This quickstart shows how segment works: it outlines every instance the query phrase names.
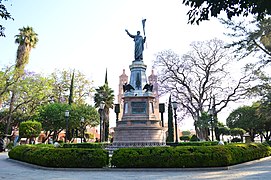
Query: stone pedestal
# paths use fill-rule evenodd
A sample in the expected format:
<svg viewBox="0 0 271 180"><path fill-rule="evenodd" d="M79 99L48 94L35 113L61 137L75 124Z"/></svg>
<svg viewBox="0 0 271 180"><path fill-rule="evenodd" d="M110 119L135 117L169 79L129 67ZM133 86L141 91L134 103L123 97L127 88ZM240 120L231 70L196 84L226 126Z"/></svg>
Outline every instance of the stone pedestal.
<svg viewBox="0 0 271 180"><path fill-rule="evenodd" d="M130 65L131 75L129 84L133 86L135 90L129 92L125 92L122 98L124 103L123 104L123 111L122 119L117 122L113 141L113 147L133 147L156 146L162 146L166 145L165 127L164 129L161 124L161 120L157 117L155 112L157 112L155 105L155 97L152 92L141 89L147 84L145 72L146 72L146 65L144 65L142 61L133 61L133 65Z"/></svg>

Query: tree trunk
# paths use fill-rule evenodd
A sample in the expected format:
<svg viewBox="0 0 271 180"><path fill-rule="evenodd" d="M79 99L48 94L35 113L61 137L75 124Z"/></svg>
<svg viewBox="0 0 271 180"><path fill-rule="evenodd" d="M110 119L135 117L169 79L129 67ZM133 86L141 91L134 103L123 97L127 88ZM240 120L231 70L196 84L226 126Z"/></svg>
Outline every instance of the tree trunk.
<svg viewBox="0 0 271 180"><path fill-rule="evenodd" d="M10 105L8 115L6 126L5 133L6 135L9 134L9 131L12 118L12 113L14 109L15 95L14 91L11 91L12 95L11 96Z"/></svg>
<svg viewBox="0 0 271 180"><path fill-rule="evenodd" d="M249 133L251 141L251 142L255 142L254 137L255 139L255 134L253 130L252 129Z"/></svg>

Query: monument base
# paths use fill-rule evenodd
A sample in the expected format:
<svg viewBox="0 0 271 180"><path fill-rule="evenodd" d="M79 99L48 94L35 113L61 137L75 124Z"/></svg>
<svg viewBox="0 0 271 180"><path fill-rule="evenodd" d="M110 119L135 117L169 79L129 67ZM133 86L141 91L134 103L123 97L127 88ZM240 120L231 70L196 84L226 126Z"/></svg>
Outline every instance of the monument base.
<svg viewBox="0 0 271 180"><path fill-rule="evenodd" d="M116 127L115 130L115 138L113 142L113 147L142 147L161 146L165 146L166 144L166 140L165 129L161 127Z"/></svg>

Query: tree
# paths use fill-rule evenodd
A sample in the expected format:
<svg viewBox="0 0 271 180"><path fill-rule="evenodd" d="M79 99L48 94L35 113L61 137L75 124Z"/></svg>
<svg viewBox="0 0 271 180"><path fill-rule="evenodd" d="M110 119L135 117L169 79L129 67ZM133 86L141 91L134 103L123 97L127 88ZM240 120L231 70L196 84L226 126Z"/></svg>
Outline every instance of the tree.
<svg viewBox="0 0 271 180"><path fill-rule="evenodd" d="M217 131L216 136L217 134L216 138L219 142L220 140L220 135L222 140L223 140L223 136L225 135L229 135L230 133L230 129L227 127L217 127Z"/></svg>
<svg viewBox="0 0 271 180"><path fill-rule="evenodd" d="M70 89L69 97L68 102L68 103L70 106L73 102L73 95L74 91L73 93L74 85L74 76L75 74L73 69L71 80Z"/></svg>
<svg viewBox="0 0 271 180"><path fill-rule="evenodd" d="M99 123L99 119L100 121L99 115L95 107L94 107L90 105L84 104L85 105L81 104L75 105L75 104L71 106L71 118L75 119L75 123L73 127L76 128L80 127L81 125L81 119L84 118L84 126L88 126L93 127L97 126Z"/></svg>
<svg viewBox="0 0 271 180"><path fill-rule="evenodd" d="M227 28L231 30L231 32L225 34L235 41L227 45L227 47L233 47L235 48L233 53L237 54L239 59L242 59L248 56L254 56L258 55L259 62L256 62L262 66L259 67L262 67L270 62L271 62L271 17L265 18L259 21L255 19L251 21L241 21L237 22L229 20L220 19L221 23L223 23ZM254 65L249 67L254 67L258 64L254 64ZM257 65L255 69L259 68Z"/></svg>
<svg viewBox="0 0 271 180"><path fill-rule="evenodd" d="M40 106L38 117L38 121L42 123L42 126L46 136L44 140L42 141L44 142L51 136L53 136L53 140L57 140L58 138L59 133L65 129L66 127L66 120L64 114L65 110L69 110L70 114L68 123L69 127L69 129L76 129L80 127L81 126L80 122L81 118L85 119L84 123L84 127L88 125L93 127L99 124L99 116L97 111L94 107L87 105L82 105L72 104L71 106L65 103L51 103L53 104L48 104L41 107Z"/></svg>
<svg viewBox="0 0 271 180"><path fill-rule="evenodd" d="M9 95L8 91L9 92L12 85L17 82L18 79L14 79L13 72L14 74L13 67L11 66L9 67L4 67L0 73L0 107L2 103L5 99L9 98L8 97L8 93Z"/></svg>
<svg viewBox="0 0 271 180"><path fill-rule="evenodd" d="M44 142L51 136L53 136L54 141L55 140L58 138L58 134L66 127L66 122L64 114L65 111L68 110L70 111L70 108L68 104L55 103L46 105L40 107L38 117L38 121L42 123L43 130L45 134L45 139L43 139L43 143ZM73 120L72 118L69 119Z"/></svg>
<svg viewBox="0 0 271 180"><path fill-rule="evenodd" d="M180 140L185 141L185 142L190 140L191 136L187 135L184 135L180 137Z"/></svg>
<svg viewBox="0 0 271 180"><path fill-rule="evenodd" d="M212 108L216 109L214 116L227 106L230 102L237 101L242 98L244 98L251 79L251 74L246 73L239 78L233 77L230 75L229 70L231 60L232 60L228 50L224 48L224 43L216 39L203 42L194 42L190 45L192 50L184 55L180 59L177 54L170 50L163 51L158 54L154 62L154 66L158 72L158 81L160 85L160 92L162 95L170 92L183 108L183 119L185 115L189 115L193 118L197 135L201 139L206 139L207 135L205 131L197 126L199 120L204 112L208 112ZM213 97L217 98L214 105L212 102Z"/></svg>
<svg viewBox="0 0 271 180"><path fill-rule="evenodd" d="M5 20L14 20L11 15L7 10L6 7L2 2L2 0L0 0L0 17ZM4 32L5 28L4 26L0 24L0 38L1 36L5 37L5 36ZM4 0L6 1L8 0Z"/></svg>
<svg viewBox="0 0 271 180"><path fill-rule="evenodd" d="M18 47L16 57L16 61L14 73L14 79L20 79L24 72L24 69L29 60L29 56L32 48L36 48L35 47L38 41L38 36L34 31L32 27L27 26L26 28L24 27L19 29L19 34L15 36L15 43L20 45L18 45ZM14 104L16 95L16 87L18 86L14 86L14 87L11 91L11 96L9 110L9 115L7 120L6 129L6 134L8 133L11 120L11 116L14 108Z"/></svg>
<svg viewBox="0 0 271 180"><path fill-rule="evenodd" d="M100 104L102 101L105 102L104 113L104 125L103 123L104 131L104 135L105 139L104 139L107 143L109 136L109 110L110 108L113 109L114 99L114 92L108 85L108 83L106 83L103 85L96 89L96 92L94 96L95 107L97 108L101 105Z"/></svg>
<svg viewBox="0 0 271 180"><path fill-rule="evenodd" d="M271 135L271 118L270 114L271 108L271 95L269 91L262 99L261 98L260 104L256 112L258 116L259 116L262 121L260 124L260 134L264 137L266 141L270 141Z"/></svg>
<svg viewBox="0 0 271 180"><path fill-rule="evenodd" d="M36 137L38 137L41 132L42 126L40 122L34 121L28 121L20 123L19 129L19 133L20 137L30 139L29 144L31 144L31 140Z"/></svg>
<svg viewBox="0 0 271 180"><path fill-rule="evenodd" d="M207 141L211 140L210 139L209 137L210 133L209 133L211 128L212 128L211 116L206 112L203 111L199 117L199 119L194 123L195 127L196 127L201 130L200 131L199 133L198 131L199 138L200 136L202 140L203 139Z"/></svg>
<svg viewBox="0 0 271 180"><path fill-rule="evenodd" d="M254 142L255 135L259 132L261 120L260 119L257 115L256 112L259 105L257 104L255 104L251 106L243 106L238 108L232 112L230 114L226 120L226 123L229 128L241 128L248 132L250 137L251 141ZM232 130L231 133L232 135Z"/></svg>
<svg viewBox="0 0 271 180"><path fill-rule="evenodd" d="M270 1L268 0L248 0L238 1L230 0L226 1L222 0L200 0L202 1L194 0L183 0L183 4L187 5L185 6L190 6L191 9L189 10L187 14L189 18L189 23L194 24L192 23L200 24L198 23L204 20L209 20L210 17L216 17L223 11L227 12L227 16L230 20L233 16L247 16L250 14L257 15L257 20L262 19L267 15L271 15L271 10Z"/></svg>
<svg viewBox="0 0 271 180"><path fill-rule="evenodd" d="M235 139L237 137L235 136L240 136L241 138L240 137L241 141L239 142L243 142L243 137L246 132L244 129L240 128L233 128L229 130L230 134L230 135L234 136ZM237 140L238 142L238 139Z"/></svg>
<svg viewBox="0 0 271 180"><path fill-rule="evenodd" d="M19 81L15 83L16 87L16 93L15 100L13 103L13 110L9 113L10 107L10 102L11 100L9 96L7 98L3 99L2 104L3 112L8 112L4 114L0 118L2 122L7 122L8 117L9 119L9 115L11 112L11 119L10 124L13 126L18 126L18 124L22 121L29 120L33 120L33 115L34 117L37 112L37 110L39 106L50 101L48 98L52 92L52 81L45 77L42 77L41 75L30 72L25 72L27 73L23 74Z"/></svg>
<svg viewBox="0 0 271 180"><path fill-rule="evenodd" d="M169 96L168 107L168 134L167 141L170 142L174 142L174 129L173 116L173 112L171 100L171 95Z"/></svg>
<svg viewBox="0 0 271 180"><path fill-rule="evenodd" d="M216 138L219 142L220 140L220 135L222 140L223 140L223 136L225 135L229 135L230 133L230 129L223 124L222 122L218 122L217 125L216 130L216 134L215 132L216 136Z"/></svg>
<svg viewBox="0 0 271 180"><path fill-rule="evenodd" d="M25 65L27 65L29 61L29 56L32 48L35 48L38 41L38 34L34 32L33 28L28 26L26 27L20 28L19 31L20 31L18 35L15 35L15 43L18 44L15 69L19 75L24 73L23 70L24 72Z"/></svg>
<svg viewBox="0 0 271 180"><path fill-rule="evenodd" d="M52 102L69 103L69 98L72 98L72 101L77 104L85 104L88 98L91 97L91 93L95 92L94 91L93 85L93 81L88 80L84 74L79 71L71 70L55 70L50 76L53 80L53 92L51 96L50 97ZM72 97L71 94L71 90L72 92Z"/></svg>
<svg viewBox="0 0 271 180"><path fill-rule="evenodd" d="M191 132L189 131L182 131L182 135L185 136L190 136L191 134Z"/></svg>

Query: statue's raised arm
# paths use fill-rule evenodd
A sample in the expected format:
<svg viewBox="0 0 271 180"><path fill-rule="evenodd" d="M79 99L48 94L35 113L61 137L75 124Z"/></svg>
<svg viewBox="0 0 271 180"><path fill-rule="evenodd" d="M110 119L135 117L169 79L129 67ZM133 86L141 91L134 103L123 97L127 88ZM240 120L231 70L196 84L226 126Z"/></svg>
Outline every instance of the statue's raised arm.
<svg viewBox="0 0 271 180"><path fill-rule="evenodd" d="M140 35L140 31L137 31L137 35L134 35L130 34L128 30L126 28L125 30L130 37L134 39L135 45L134 55L135 61L142 61L143 59L143 55L144 45L146 38L145 36L144 38Z"/></svg>
<svg viewBox="0 0 271 180"><path fill-rule="evenodd" d="M131 34L130 34L128 30L126 28L125 30L130 37L133 38L136 36Z"/></svg>

